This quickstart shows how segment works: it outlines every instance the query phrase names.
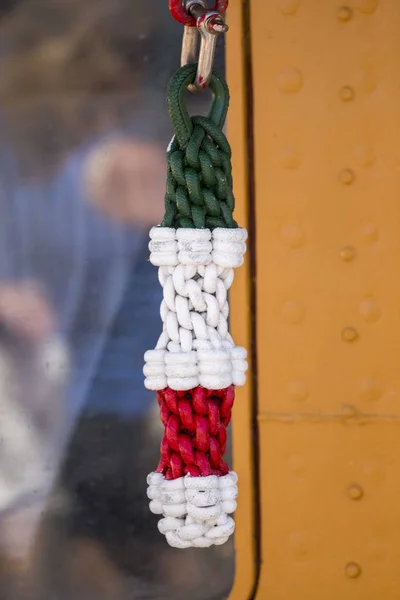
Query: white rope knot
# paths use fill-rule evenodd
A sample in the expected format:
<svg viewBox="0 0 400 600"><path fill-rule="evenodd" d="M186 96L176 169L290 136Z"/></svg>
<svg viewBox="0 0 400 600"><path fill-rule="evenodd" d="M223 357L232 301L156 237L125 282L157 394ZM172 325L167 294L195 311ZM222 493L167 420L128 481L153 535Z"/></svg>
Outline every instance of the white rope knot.
<svg viewBox="0 0 400 600"><path fill-rule="evenodd" d="M198 349L197 352L198 359L199 379L200 385L209 389L223 389L229 387L232 382L232 365L229 350L222 348L218 349L209 348L205 349Z"/></svg>
<svg viewBox="0 0 400 600"><path fill-rule="evenodd" d="M150 233L150 260L159 267L159 280L163 290L163 299L160 310L163 330L155 349L165 353L154 355L146 353L145 386L151 390L162 389L167 385L173 389L184 391L200 385L213 389L222 389L233 385L244 385L247 366L245 348L236 348L228 330L228 318L229 314L228 293L234 278L234 268L242 263L247 233L245 229L231 229L217 228L212 232L207 229L191 229L153 228Z"/></svg>
<svg viewBox="0 0 400 600"><path fill-rule="evenodd" d="M165 353L165 373L168 382L168 386L172 389L179 389L177 388L189 389L196 388L199 384L198 371L196 355L196 351L190 351L188 352L169 352Z"/></svg>
<svg viewBox="0 0 400 600"><path fill-rule="evenodd" d="M238 494L236 473L230 472L227 476L192 477L188 475L174 480L167 481L161 473L152 473L147 477L148 487L147 494L150 500L150 510L155 514L164 515L158 524L159 531L166 536L167 542L172 546L177 548L200 547L208 547L212 545L220 545L226 542L233 533L235 528L234 520L230 515L235 511L237 506L236 499Z"/></svg>
<svg viewBox="0 0 400 600"><path fill-rule="evenodd" d="M165 366L165 359L166 351L164 350L154 349L156 350L149 350L146 352L144 357L145 361L143 372L146 378L145 381L145 386L147 389L156 391L167 387L167 380Z"/></svg>
<svg viewBox="0 0 400 600"><path fill-rule="evenodd" d="M151 240L149 243L150 256L150 260L153 265L158 266L174 265L178 264L178 245L176 239L176 232L174 228L158 227L153 227L150 231L149 235Z"/></svg>
<svg viewBox="0 0 400 600"><path fill-rule="evenodd" d="M232 381L235 386L241 386L245 385L246 379L246 373L248 366L248 364L246 360L247 356L247 351L244 347L236 346L230 349L230 353L232 368Z"/></svg>
<svg viewBox="0 0 400 600"><path fill-rule="evenodd" d="M216 228L213 232L213 246L212 259L217 265L227 268L236 268L241 266L244 260L243 257L246 250L246 246L245 242L247 238L247 231L242 228L231 229L223 228Z"/></svg>
<svg viewBox="0 0 400 600"><path fill-rule="evenodd" d="M178 257L180 264L189 265L206 265L210 263L212 259L211 256L212 249L211 236L211 231L207 229L199 229L179 228L176 232L176 238L178 241L178 246L179 252Z"/></svg>

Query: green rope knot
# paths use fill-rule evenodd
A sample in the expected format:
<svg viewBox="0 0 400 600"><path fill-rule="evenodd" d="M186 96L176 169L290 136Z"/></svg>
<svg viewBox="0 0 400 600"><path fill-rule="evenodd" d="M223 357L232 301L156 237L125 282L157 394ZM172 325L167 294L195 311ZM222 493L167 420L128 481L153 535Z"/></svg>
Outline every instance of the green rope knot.
<svg viewBox="0 0 400 600"><path fill-rule="evenodd" d="M213 229L219 227L234 228L238 226L232 216L235 203L232 187L231 151L230 146L223 132L224 125L229 103L229 92L227 84L221 76L214 71L210 83L210 88L213 94L213 101L208 117L196 116L190 118L184 104L184 93L188 84L194 81L197 70L197 64L190 64L178 70L171 80L168 89L167 98L169 113L174 127L175 135L170 144L167 153L168 170L165 200L165 215L161 225L165 227L204 228Z"/></svg>

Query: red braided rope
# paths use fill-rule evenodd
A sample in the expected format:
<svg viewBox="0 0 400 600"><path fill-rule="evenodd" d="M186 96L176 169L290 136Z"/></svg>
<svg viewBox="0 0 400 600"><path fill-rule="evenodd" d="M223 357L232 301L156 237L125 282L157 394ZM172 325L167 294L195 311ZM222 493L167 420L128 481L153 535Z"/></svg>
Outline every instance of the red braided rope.
<svg viewBox="0 0 400 600"><path fill-rule="evenodd" d="M164 435L161 444L161 459L157 468L157 472L161 473L169 480L178 478L188 474L192 476L226 475L230 469L223 459L226 448L227 436L226 429L231 419L231 412L234 401L234 385L222 390L209 390L200 386L188 391L175 391L169 388L157 392L161 420L165 428Z"/></svg>

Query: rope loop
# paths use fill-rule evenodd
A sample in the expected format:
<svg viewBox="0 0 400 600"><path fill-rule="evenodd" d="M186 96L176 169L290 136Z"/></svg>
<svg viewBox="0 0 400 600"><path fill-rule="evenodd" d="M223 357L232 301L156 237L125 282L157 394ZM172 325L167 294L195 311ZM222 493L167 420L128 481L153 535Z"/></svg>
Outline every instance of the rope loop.
<svg viewBox="0 0 400 600"><path fill-rule="evenodd" d="M187 86L194 81L197 70L197 63L191 63L179 69L170 80L167 93L167 103L170 116L179 144L181 148L186 148L192 132L193 126L185 105L184 98ZM214 69L209 86L213 96L213 102L207 119L211 121L218 129L222 129L224 125L229 104L229 90L226 82Z"/></svg>
<svg viewBox="0 0 400 600"><path fill-rule="evenodd" d="M179 228L237 228L237 223L233 220L234 200L232 185L231 149L223 130L229 103L229 91L225 80L214 70L209 86L213 94L213 99L210 111L207 117L201 116L190 117L186 108L184 96L188 84L194 81L197 70L197 64L188 64L177 71L170 81L167 98L168 108L175 133L167 152L168 171L165 201L165 215L161 226Z"/></svg>

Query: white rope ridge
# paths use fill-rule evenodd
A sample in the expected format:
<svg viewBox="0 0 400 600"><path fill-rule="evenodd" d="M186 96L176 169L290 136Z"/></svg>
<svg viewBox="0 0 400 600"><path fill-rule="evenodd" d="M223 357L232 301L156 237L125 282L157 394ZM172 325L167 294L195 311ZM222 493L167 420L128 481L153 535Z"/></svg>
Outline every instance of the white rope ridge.
<svg viewBox="0 0 400 600"><path fill-rule="evenodd" d="M236 473L232 471L226 476L193 477L189 475L172 480L166 480L162 474L153 472L147 478L148 487L147 494L150 500L150 510L155 514L163 515L158 524L159 531L165 535L170 546L183 549L190 547L205 547L224 544L233 533L235 528L235 523L231 515L236 509L238 492L237 483L238 479Z"/></svg>
<svg viewBox="0 0 400 600"><path fill-rule="evenodd" d="M235 346L228 330L228 292L234 277L233 269L243 263L247 233L245 229L228 229L218 228L213 231L197 229L176 229L159 227L151 230L149 247L151 252L150 261L159 268L159 279L163 289L163 299L160 312L163 323L163 331L154 350L145 353L145 385L148 389L157 390L167 387L177 390L187 390L201 385L210 389L224 389L232 384L239 386L245 384L247 365L245 348Z"/></svg>
<svg viewBox="0 0 400 600"><path fill-rule="evenodd" d="M179 264L196 266L209 264L213 262L220 267L229 268L237 268L243 264L243 256L246 250L247 231L243 228L217 228L212 231L208 229L202 229L153 227L149 234L151 239L149 247L151 253L150 260L154 266L174 266Z"/></svg>

